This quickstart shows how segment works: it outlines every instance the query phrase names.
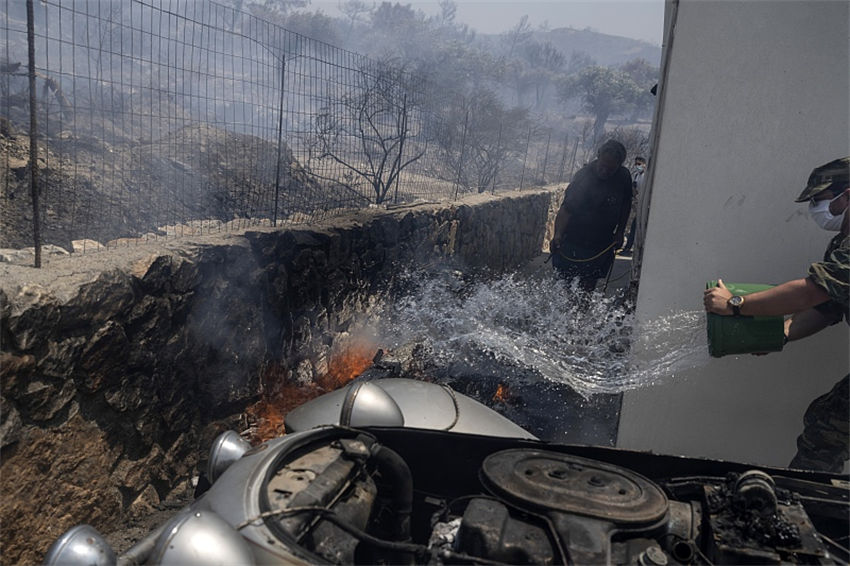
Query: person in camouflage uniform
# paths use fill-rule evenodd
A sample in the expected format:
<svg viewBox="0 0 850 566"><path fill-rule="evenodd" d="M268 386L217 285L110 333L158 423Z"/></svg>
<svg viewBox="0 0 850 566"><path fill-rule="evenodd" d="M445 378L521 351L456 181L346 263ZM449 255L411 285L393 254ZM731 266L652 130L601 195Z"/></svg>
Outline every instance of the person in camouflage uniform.
<svg viewBox="0 0 850 566"><path fill-rule="evenodd" d="M717 287L704 291L704 304L707 311L723 315L738 314L757 316L774 316L792 314L785 324L786 341L801 339L844 319L850 324L850 156L832 161L813 170L803 191L795 202L809 202L809 213L818 225L827 230L839 232L829 243L822 262L812 263L806 278L787 282L767 290L732 299L732 294L720 280ZM804 430L797 440L798 450L788 467L839 472L850 455L850 374L847 374L827 393L814 400L807 409L804 418Z"/></svg>
<svg viewBox="0 0 850 566"><path fill-rule="evenodd" d="M809 270L809 278L818 286L826 291L831 300L814 308L830 323L838 322L843 318L850 325L850 301L847 296L850 285L850 229L850 187L850 157L837 160L813 171L809 183L796 202L809 201L813 216L820 226L827 230L839 226L839 233L830 241L822 262L812 264ZM844 461L848 459L848 439L850 435L850 373L842 379L826 394L815 399L809 406L804 416L804 430L797 440L798 451L789 466L794 468L842 471Z"/></svg>

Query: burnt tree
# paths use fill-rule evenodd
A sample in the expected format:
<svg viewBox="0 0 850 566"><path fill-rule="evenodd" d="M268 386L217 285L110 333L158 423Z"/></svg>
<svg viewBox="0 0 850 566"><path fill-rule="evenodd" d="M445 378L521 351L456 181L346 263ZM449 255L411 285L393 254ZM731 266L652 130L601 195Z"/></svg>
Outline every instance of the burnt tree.
<svg viewBox="0 0 850 566"><path fill-rule="evenodd" d="M425 152L418 144L409 143L415 137L413 116L416 106L406 88L405 74L401 69L383 66L377 70L371 69L358 74L358 83L337 99L329 99L314 118L308 161L311 174L320 179L336 183L356 192L359 185L364 181L373 190L376 205L384 202L399 179L403 170L423 156Z"/></svg>

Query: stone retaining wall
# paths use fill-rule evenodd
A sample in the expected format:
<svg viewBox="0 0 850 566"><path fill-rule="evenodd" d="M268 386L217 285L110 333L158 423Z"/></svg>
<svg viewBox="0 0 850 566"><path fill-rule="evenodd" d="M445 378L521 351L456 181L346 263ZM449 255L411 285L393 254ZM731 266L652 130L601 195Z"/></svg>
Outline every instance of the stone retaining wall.
<svg viewBox="0 0 850 566"><path fill-rule="evenodd" d="M0 515L3 563L37 563L53 540L72 525L85 521L105 533L127 518L149 513L164 501L186 497L200 458L220 430L239 427L235 419L259 396L261 371L272 363L285 369L284 379L312 379L378 293L407 265L449 260L462 269L504 272L540 254L554 191L536 190L497 196L479 195L462 202L365 211L318 226L280 229L267 228L92 254L49 261L42 270L0 263L0 305L2 309L0 368L0 442L2 446Z"/></svg>

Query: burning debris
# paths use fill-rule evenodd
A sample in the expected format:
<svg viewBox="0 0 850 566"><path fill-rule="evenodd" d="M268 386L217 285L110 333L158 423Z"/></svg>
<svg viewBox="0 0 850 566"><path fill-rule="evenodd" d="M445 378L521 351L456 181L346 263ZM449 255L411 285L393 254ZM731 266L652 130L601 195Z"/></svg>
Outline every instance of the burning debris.
<svg viewBox="0 0 850 566"><path fill-rule="evenodd" d="M499 383L495 392L492 398L493 402L505 404L512 400L512 394L507 385Z"/></svg>
<svg viewBox="0 0 850 566"><path fill-rule="evenodd" d="M253 445L285 434L284 415L296 407L323 394L340 388L352 381L373 365L376 359L380 359L381 349L376 353L373 344L355 344L329 358L327 372L309 383L304 384L293 382L291 378L292 372L286 368L276 365L269 366L262 377L263 392L260 400L246 409L245 416L247 429L243 434Z"/></svg>

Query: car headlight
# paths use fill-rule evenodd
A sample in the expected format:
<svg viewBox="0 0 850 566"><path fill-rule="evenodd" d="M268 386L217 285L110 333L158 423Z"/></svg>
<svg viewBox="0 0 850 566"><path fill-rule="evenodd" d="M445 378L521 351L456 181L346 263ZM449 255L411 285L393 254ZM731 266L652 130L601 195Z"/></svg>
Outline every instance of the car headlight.
<svg viewBox="0 0 850 566"><path fill-rule="evenodd" d="M114 566L117 562L115 553L100 533L91 526L86 524L76 526L68 530L53 543L47 553L44 562L45 566Z"/></svg>
<svg viewBox="0 0 850 566"><path fill-rule="evenodd" d="M209 566L215 565L228 566L237 566L254 564L253 556L247 543L238 532L218 515L210 511L202 510L181 513L167 524L155 546L149 562L162 566L170 565L185 566L194 564Z"/></svg>
<svg viewBox="0 0 850 566"><path fill-rule="evenodd" d="M230 430L220 434L215 440L210 450L209 460L207 468L207 477L212 484L228 467L238 460L251 448L251 444L234 431Z"/></svg>

